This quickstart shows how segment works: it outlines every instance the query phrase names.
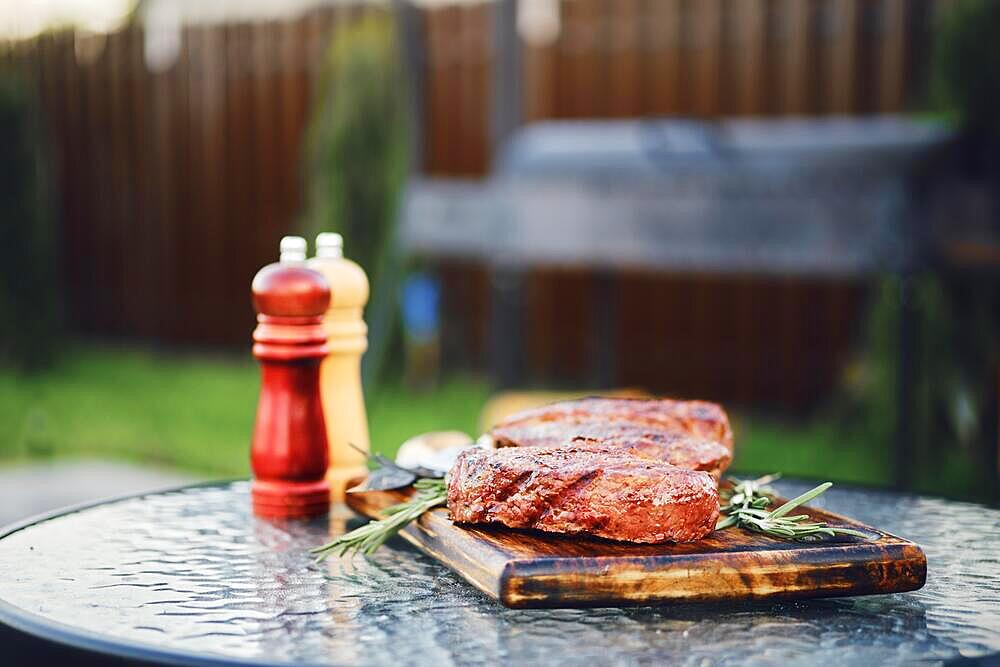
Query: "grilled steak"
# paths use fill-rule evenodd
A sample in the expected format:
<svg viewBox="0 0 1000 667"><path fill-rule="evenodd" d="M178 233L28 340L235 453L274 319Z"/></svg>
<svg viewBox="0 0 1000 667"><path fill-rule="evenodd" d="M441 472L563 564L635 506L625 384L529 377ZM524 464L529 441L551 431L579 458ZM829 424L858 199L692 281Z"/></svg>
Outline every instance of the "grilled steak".
<svg viewBox="0 0 1000 667"><path fill-rule="evenodd" d="M614 445L577 443L569 446L543 446L489 450L474 448L462 452L448 475L448 507L453 520L460 523L498 523L510 527L561 533L586 533L608 539L642 543L683 542L699 540L714 529L719 510L716 482L709 474L676 467L662 462L640 458Z"/></svg>
<svg viewBox="0 0 1000 667"><path fill-rule="evenodd" d="M663 461L685 468L708 471L718 478L731 462L733 437L726 414L719 405L698 401L589 398L576 401L567 401L515 414L494 427L490 432L496 447L559 445L581 440L591 443L617 444L642 457Z"/></svg>

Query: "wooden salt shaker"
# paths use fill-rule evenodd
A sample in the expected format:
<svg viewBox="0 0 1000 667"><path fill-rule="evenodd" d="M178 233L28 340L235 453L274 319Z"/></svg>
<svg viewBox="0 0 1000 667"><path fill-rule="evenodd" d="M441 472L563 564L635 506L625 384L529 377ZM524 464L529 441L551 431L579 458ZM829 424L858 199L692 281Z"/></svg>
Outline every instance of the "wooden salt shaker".
<svg viewBox="0 0 1000 667"><path fill-rule="evenodd" d="M342 500L349 479L366 474L365 456L350 445L369 452L369 437L360 370L361 357L367 348L367 327L363 319L363 309L369 297L369 281L362 268L343 256L343 240L340 234L322 233L316 237L316 257L308 261L308 266L324 275L331 287L332 297L324 319L329 354L320 367L321 391L330 451L330 464L327 478L330 484L332 497L336 502Z"/></svg>
<svg viewBox="0 0 1000 667"><path fill-rule="evenodd" d="M271 518L302 518L325 514L330 506L329 486L325 478L328 461L328 448L319 385L319 365L327 353L326 333L321 321L330 301L330 289L325 277L305 267L305 240L300 237L284 237L280 262L263 267L253 279L252 292L258 323L253 335L253 354L261 365L262 382L251 452L253 474L252 495L254 512L259 516Z"/></svg>

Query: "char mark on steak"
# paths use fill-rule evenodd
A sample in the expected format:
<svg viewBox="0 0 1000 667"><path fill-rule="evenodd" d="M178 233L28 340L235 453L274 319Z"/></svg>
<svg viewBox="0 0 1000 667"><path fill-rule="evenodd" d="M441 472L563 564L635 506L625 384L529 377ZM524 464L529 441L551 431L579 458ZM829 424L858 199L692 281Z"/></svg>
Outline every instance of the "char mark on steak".
<svg viewBox="0 0 1000 667"><path fill-rule="evenodd" d="M726 412L717 404L701 401L685 401L669 399L640 399L591 397L577 400L560 402L514 414L505 419L493 428L494 435L501 438L508 428L551 423L575 424L608 423L629 425L639 428L655 427L666 431L686 433L693 436L716 440L732 451L733 445L733 435Z"/></svg>
<svg viewBox="0 0 1000 667"><path fill-rule="evenodd" d="M448 507L453 520L459 523L498 523L512 528L535 529L554 533L589 534L608 539L640 543L685 542L701 539L715 528L719 507L715 480L707 473L680 468L658 461L640 458L615 446L578 443L566 446L544 446L490 450L475 448L462 452L448 475Z"/></svg>
<svg viewBox="0 0 1000 667"><path fill-rule="evenodd" d="M515 414L495 426L490 432L496 447L555 446L583 440L590 443L618 445L639 456L662 461L693 470L704 470L719 478L731 462L733 437L726 413L718 405L699 401L679 401L667 399L632 399L588 398L575 401L567 401Z"/></svg>

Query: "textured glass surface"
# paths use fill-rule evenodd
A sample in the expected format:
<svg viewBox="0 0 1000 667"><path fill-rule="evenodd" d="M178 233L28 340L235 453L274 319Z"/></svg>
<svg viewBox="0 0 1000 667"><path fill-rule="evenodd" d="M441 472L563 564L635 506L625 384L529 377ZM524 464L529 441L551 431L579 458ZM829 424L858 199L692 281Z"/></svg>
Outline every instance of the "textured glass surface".
<svg viewBox="0 0 1000 667"><path fill-rule="evenodd" d="M887 493L836 488L814 503L919 542L929 560L928 584L921 591L906 594L788 603L680 606L624 609L514 611L503 608L431 560L397 540L369 560L330 561L321 568L312 564L306 550L345 528L345 514L309 523L273 524L251 518L246 482L223 486L201 487L116 502L42 522L0 540L0 599L45 618L124 642L153 644L161 648L258 660L362 665L377 664L491 665L500 662L571 665L744 663L777 664L828 661L832 664L884 664L980 655L1000 650L1000 512L975 505ZM805 490L805 484L779 484L786 496Z"/></svg>

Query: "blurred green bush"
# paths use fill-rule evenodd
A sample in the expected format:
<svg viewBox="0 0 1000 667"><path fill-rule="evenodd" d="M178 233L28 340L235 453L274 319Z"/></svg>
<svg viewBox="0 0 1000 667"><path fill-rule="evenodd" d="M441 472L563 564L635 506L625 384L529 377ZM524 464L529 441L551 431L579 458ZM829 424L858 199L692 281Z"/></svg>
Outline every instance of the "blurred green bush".
<svg viewBox="0 0 1000 667"><path fill-rule="evenodd" d="M945 13L936 29L932 67L932 95L936 106L954 114L965 127L978 131L985 131L995 134L1000 132L1000 51L995 40L1000 31L1000 3L995 0L961 0Z"/></svg>
<svg viewBox="0 0 1000 667"><path fill-rule="evenodd" d="M914 347L910 361L914 370L910 391L909 428L913 458L909 463L916 489L956 497L989 500L993 492L984 453L992 446L996 374L1000 361L1000 340L996 339L992 304L997 303L998 293L992 282L971 286L961 278L926 273L913 278L912 299ZM886 276L874 290L866 322L861 359L847 373L846 400L840 403L839 421L842 439L863 442L871 453L890 449L896 436L899 370L899 339L902 305L899 279Z"/></svg>
<svg viewBox="0 0 1000 667"><path fill-rule="evenodd" d="M0 210L0 362L29 372L50 364L56 349L59 319L55 222L51 203L50 162L43 144L39 110L31 83L16 72L0 68Z"/></svg>
<svg viewBox="0 0 1000 667"><path fill-rule="evenodd" d="M395 242L396 216L404 183L409 169L409 121L406 113L408 100L393 17L390 11L369 8L360 19L343 24L335 32L326 56L306 138L307 207L301 228L308 237L322 231L339 231L345 238L345 254L367 270L373 291L366 315L369 326L369 350L364 358L365 385L369 390L384 371L390 355L399 351L398 295L401 269Z"/></svg>

